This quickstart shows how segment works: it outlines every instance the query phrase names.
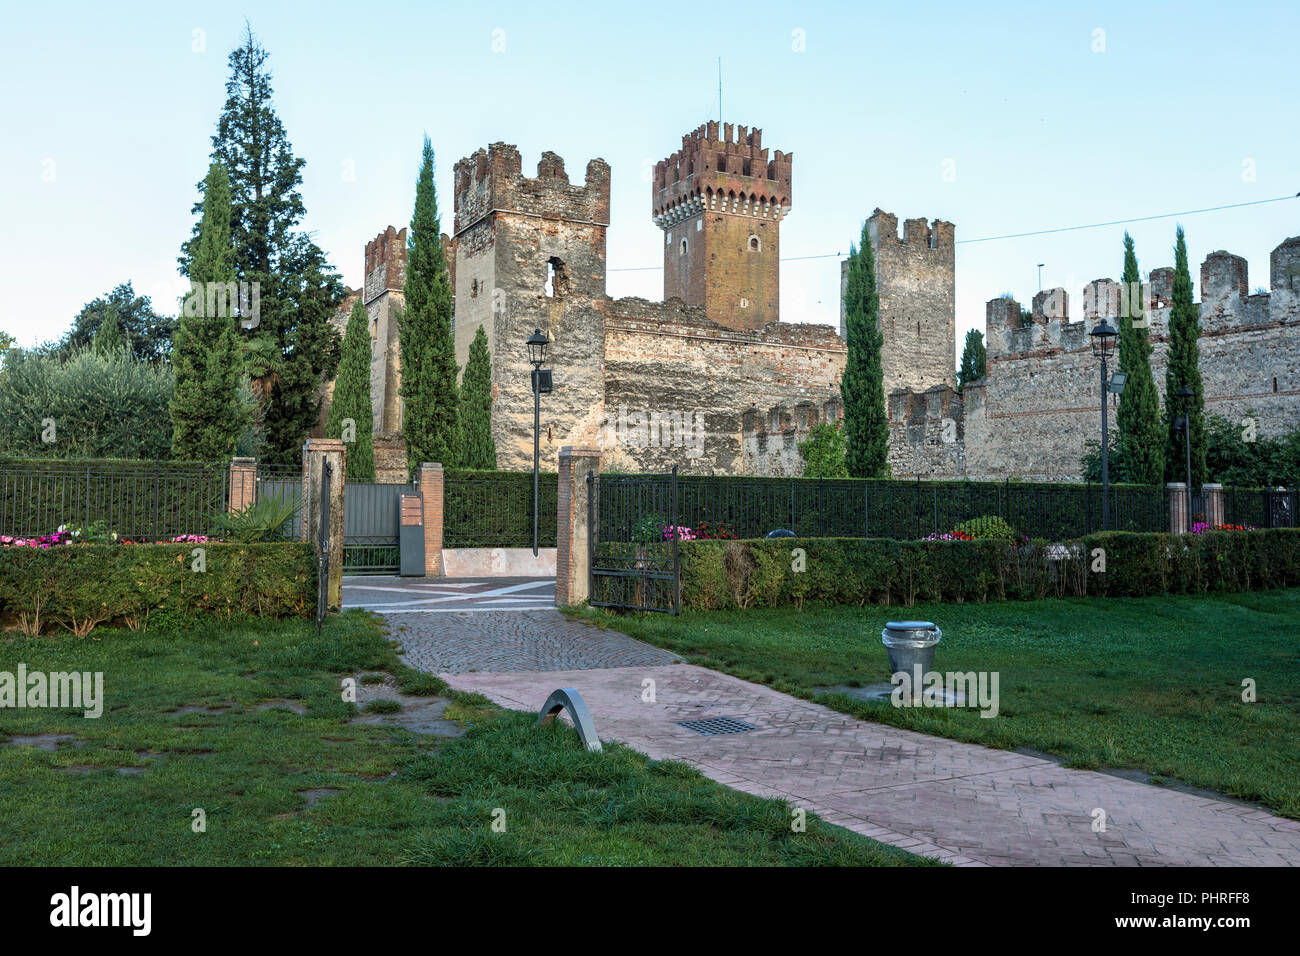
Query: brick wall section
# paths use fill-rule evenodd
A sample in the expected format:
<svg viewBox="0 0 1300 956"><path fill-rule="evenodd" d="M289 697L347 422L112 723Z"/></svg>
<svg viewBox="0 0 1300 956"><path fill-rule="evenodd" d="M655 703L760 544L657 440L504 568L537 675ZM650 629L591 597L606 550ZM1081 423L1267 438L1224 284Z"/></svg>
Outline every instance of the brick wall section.
<svg viewBox="0 0 1300 956"><path fill-rule="evenodd" d="M441 576L444 526L444 503L445 481L443 465L439 463L423 463L419 472L419 486L423 500L423 528L425 551L425 572L427 576Z"/></svg>
<svg viewBox="0 0 1300 956"><path fill-rule="evenodd" d="M233 458L229 467L229 481L228 512L237 512L256 502L256 458Z"/></svg>
<svg viewBox="0 0 1300 956"><path fill-rule="evenodd" d="M586 480L588 472L599 473L601 458L598 448L564 446L559 452L557 507L557 569L555 603L559 607L586 602L589 594L588 486Z"/></svg>
<svg viewBox="0 0 1300 956"><path fill-rule="evenodd" d="M1189 528L1187 522L1187 484L1179 482L1166 484L1167 491L1169 496L1169 506L1168 510L1170 523L1169 532L1173 534L1183 534L1188 532Z"/></svg>

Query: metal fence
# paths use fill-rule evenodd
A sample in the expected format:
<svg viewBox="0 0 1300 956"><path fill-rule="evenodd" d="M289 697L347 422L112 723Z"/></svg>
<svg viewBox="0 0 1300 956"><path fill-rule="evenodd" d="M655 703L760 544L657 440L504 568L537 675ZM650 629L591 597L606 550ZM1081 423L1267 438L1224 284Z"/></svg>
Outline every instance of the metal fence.
<svg viewBox="0 0 1300 956"><path fill-rule="evenodd" d="M679 516L681 480L675 471L666 476L587 475L588 503L589 605L631 610L656 611L677 614L680 607Z"/></svg>
<svg viewBox="0 0 1300 956"><path fill-rule="evenodd" d="M757 538L782 528L801 536L918 538L949 532L964 521L985 516L999 516L1024 535L1056 539L1081 536L1102 529L1102 488L1095 484L1054 484L1003 482L939 482L876 480L681 476L678 480L679 522L697 534ZM619 485L619 507L599 516L601 541L632 541L644 536L647 527L669 523L656 481L664 482L667 476L641 476ZM1112 486L1110 490L1111 530L1168 531L1168 494L1161 486Z"/></svg>
<svg viewBox="0 0 1300 956"><path fill-rule="evenodd" d="M301 467L291 467L264 465L258 464L256 475L256 500L267 498L283 498L294 503L295 513L284 533L288 538L295 541L302 540L302 502L303 476Z"/></svg>
<svg viewBox="0 0 1300 956"><path fill-rule="evenodd" d="M520 548L532 546L533 522L533 489L531 472L449 472L444 479L444 548ZM555 547L557 531L557 474L544 472L539 478L539 547Z"/></svg>
<svg viewBox="0 0 1300 956"><path fill-rule="evenodd" d="M1224 520L1226 524L1260 528L1291 527L1300 526L1300 491L1293 489L1229 489L1224 491Z"/></svg>
<svg viewBox="0 0 1300 956"><path fill-rule="evenodd" d="M129 540L158 541L188 534L211 535L218 516L225 511L228 500L228 466L224 463L210 465L166 462L43 461L39 462L0 462L0 534L23 537L51 534L61 526L101 529Z"/></svg>

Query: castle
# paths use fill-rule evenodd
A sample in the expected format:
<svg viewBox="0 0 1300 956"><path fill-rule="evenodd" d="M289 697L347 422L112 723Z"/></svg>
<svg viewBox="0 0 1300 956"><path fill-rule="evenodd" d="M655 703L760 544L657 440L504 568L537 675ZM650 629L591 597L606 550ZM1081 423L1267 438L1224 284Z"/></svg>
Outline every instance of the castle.
<svg viewBox="0 0 1300 956"><path fill-rule="evenodd" d="M562 445L598 445L610 469L731 474L800 474L803 465L796 446L818 421L835 421L842 414L838 384L845 362L844 326L782 322L779 312L779 226L792 209L792 154L762 147L762 130L710 122L682 137L680 149L656 165L651 190L651 217L664 234L664 302L610 297L606 291L606 232L610 225L610 166L598 157L587 164L583 184L571 183L561 156L544 151L533 178L525 175L515 146L496 142L455 164L453 233L441 237L455 296L453 331L457 361L463 368L477 328L485 328L492 360L493 428L500 469L531 468L533 428L530 371L524 343L536 327L547 332L556 390L541 401L541 460L552 466ZM1097 373L1088 348L1085 322L1070 323L1063 290L1036 296L1031 320L1021 323L1019 305L1005 298L988 303L988 377L955 392L955 226L942 220L907 219L900 238L896 217L877 209L868 221L880 291L884 378L891 426L891 467L895 476L1077 478L1085 440L1096 433ZM1202 270L1202 365L1208 410L1233 415L1254 409L1261 434L1280 433L1300 420L1299 237L1273 252L1273 296L1247 296L1245 261L1225 253L1213 253ZM350 292L335 320L341 332L358 297L370 317L376 465L380 480L404 481L397 319L405 276L407 232L389 227L366 245L364 287ZM1153 364L1161 386L1171 269L1151 273ZM1111 314L1111 286L1095 283L1084 314Z"/></svg>

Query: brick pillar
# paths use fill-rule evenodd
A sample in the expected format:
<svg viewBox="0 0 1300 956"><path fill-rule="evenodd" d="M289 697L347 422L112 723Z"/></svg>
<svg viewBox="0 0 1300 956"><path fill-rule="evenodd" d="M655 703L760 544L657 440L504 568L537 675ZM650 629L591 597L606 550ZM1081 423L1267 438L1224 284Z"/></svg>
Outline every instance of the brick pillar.
<svg viewBox="0 0 1300 956"><path fill-rule="evenodd" d="M1166 483L1167 492L1169 496L1169 516L1170 524L1169 533L1174 534L1183 534L1188 533L1189 529L1187 522L1187 487L1185 483L1178 482Z"/></svg>
<svg viewBox="0 0 1300 956"><path fill-rule="evenodd" d="M1212 527L1224 524L1224 504L1223 485L1215 483L1202 485L1206 522Z"/></svg>
<svg viewBox="0 0 1300 956"><path fill-rule="evenodd" d="M227 511L232 512L239 511L256 502L256 458L238 457L232 459L228 469L229 494Z"/></svg>
<svg viewBox="0 0 1300 956"><path fill-rule="evenodd" d="M422 463L419 473L419 486L423 500L423 528L425 547L425 576L441 576L444 523L444 496L445 482L443 465L439 463Z"/></svg>
<svg viewBox="0 0 1300 956"><path fill-rule="evenodd" d="M312 544L319 560L320 525L322 510L320 500L325 461L331 464L328 537L329 549L329 562L327 574L327 604L333 610L341 607L341 582L343 563L344 496L345 484L345 445L340 439L310 438L303 447L302 539Z"/></svg>
<svg viewBox="0 0 1300 956"><path fill-rule="evenodd" d="M555 595L556 606L585 603L589 596L588 486L586 480L588 473L599 474L601 454L598 448L563 446L559 452L557 516L557 573Z"/></svg>

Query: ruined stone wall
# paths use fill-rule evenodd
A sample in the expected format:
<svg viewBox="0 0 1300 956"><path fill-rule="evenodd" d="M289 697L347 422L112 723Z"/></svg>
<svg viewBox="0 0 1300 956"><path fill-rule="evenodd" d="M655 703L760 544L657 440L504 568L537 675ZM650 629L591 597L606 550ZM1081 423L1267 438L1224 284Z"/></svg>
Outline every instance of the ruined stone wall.
<svg viewBox="0 0 1300 956"><path fill-rule="evenodd" d="M889 465L892 478L945 478L964 474L966 448L962 397L951 386L939 385L920 393L900 391L891 394L887 406L890 429Z"/></svg>
<svg viewBox="0 0 1300 956"><path fill-rule="evenodd" d="M1069 322L1069 301L1063 289L1046 290L1035 297L1030 321L1021 322L1019 304L1009 299L993 299L986 307L987 378L966 390L960 420L966 478L1018 477L1036 480L1078 480L1086 442L1100 437L1100 370L1086 334L1102 314L1114 324L1120 301L1118 284L1103 278L1085 287L1081 320ZM1271 294L1250 296L1246 261L1225 252L1210 253L1201 269L1199 363L1207 413L1238 422L1252 416L1261 437L1278 436L1300 425L1300 240L1298 236L1278 245L1271 257ZM1156 269L1143 293L1155 381L1164 402L1172 269ZM892 454L919 456L914 432L894 431ZM931 448L924 462L934 468L945 462L942 449ZM1108 395L1109 425L1114 428L1118 398ZM963 475L954 456L949 475ZM939 430L937 420L927 423L927 433Z"/></svg>
<svg viewBox="0 0 1300 956"><path fill-rule="evenodd" d="M403 291L407 258L407 229L397 231L391 225L366 246L364 280L362 299L369 317L372 342L371 375L371 394L374 434L386 435L398 433L401 427L400 372L400 348L397 315L404 303Z"/></svg>
<svg viewBox="0 0 1300 956"><path fill-rule="evenodd" d="M844 366L844 343L829 326L776 322L757 332L741 332L712 323L701 309L688 307L678 299L661 304L632 298L605 301L605 394L597 441L605 450L608 467L626 471L667 471L675 463L684 474L797 474L803 469L796 445L815 421L839 418L838 382Z"/></svg>
<svg viewBox="0 0 1300 956"><path fill-rule="evenodd" d="M534 406L526 341L539 328L551 339L546 365L553 370L556 391L541 398L540 456L544 467L554 470L561 445L581 445L594 431L604 403L604 328L597 304L605 299L606 230L609 222L610 170L602 159L588 162L585 185L571 185L559 155L543 152L535 179L522 176L519 152L513 145L496 143L457 163L455 172L456 360L462 367L478 325L486 327L492 357L493 429L500 469L529 469L532 463Z"/></svg>

